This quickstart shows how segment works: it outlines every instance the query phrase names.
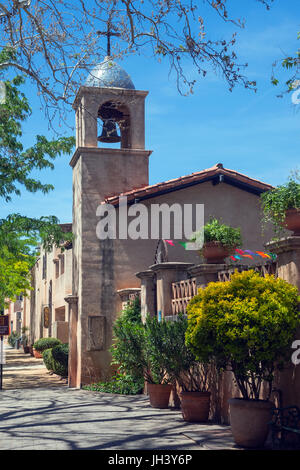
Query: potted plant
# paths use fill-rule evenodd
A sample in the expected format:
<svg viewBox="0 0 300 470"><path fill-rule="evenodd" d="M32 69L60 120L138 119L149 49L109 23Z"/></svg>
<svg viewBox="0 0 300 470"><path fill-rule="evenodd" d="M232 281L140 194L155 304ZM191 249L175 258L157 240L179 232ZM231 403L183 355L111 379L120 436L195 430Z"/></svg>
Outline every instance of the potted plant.
<svg viewBox="0 0 300 470"><path fill-rule="evenodd" d="M215 218L211 218L204 226L204 235L203 246L200 253L208 264L219 264L224 263L225 258L229 256L234 250L236 248L242 246L242 241L240 228L234 228L224 224ZM201 235L201 232L195 232L190 240L194 242L198 240Z"/></svg>
<svg viewBox="0 0 300 470"><path fill-rule="evenodd" d="M300 323L298 308L299 296L297 288L283 280L272 276L263 277L252 270L233 274L230 281L210 283L205 289L199 289L198 295L191 300L188 306L188 318L187 343L198 358L214 359L219 370L232 370L240 396L230 399L230 421L235 444L245 447L262 447L267 436L270 417L270 410L274 405L270 399L275 368L284 366L285 362L290 360L290 348Z"/></svg>
<svg viewBox="0 0 300 470"><path fill-rule="evenodd" d="M292 175L289 179L288 182L262 194L261 199L264 216L264 221L265 223L270 221L274 226L275 231L279 236L283 231L283 229L287 229L293 231L293 235L300 236L300 182L296 182L300 179L298 174L296 171L294 178Z"/></svg>
<svg viewBox="0 0 300 470"><path fill-rule="evenodd" d="M186 334L188 323L187 318L180 313L175 320L168 323L168 334L166 344L167 355L166 356L166 370L173 384L176 384L179 389L182 415L184 420L190 422L204 422L208 421L210 406L211 365L208 363L200 363L193 352L186 344Z"/></svg>
<svg viewBox="0 0 300 470"><path fill-rule="evenodd" d="M33 345L33 349L34 357L39 358L43 358L43 352L47 349L52 348L55 346L62 344L60 340L56 338L48 337L46 338L41 338L34 343Z"/></svg>
<svg viewBox="0 0 300 470"><path fill-rule="evenodd" d="M144 331L144 360L145 364L144 369L144 377L147 384L147 392L149 393L150 405L156 408L168 408L172 386L171 382L172 378L168 373L168 357L170 352L168 348L170 335L169 334L169 322L163 321L158 321L156 317L147 316Z"/></svg>
<svg viewBox="0 0 300 470"><path fill-rule="evenodd" d="M26 333L29 329L29 328L25 326L26 327L22 327L22 332L21 339L20 341L23 347L24 353L29 353L30 351L29 344L28 346L29 339Z"/></svg>

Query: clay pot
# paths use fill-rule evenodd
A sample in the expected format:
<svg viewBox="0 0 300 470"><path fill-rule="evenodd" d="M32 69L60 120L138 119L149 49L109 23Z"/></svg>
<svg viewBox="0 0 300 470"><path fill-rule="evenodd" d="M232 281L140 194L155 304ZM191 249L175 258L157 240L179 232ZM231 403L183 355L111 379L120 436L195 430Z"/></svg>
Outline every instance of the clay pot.
<svg viewBox="0 0 300 470"><path fill-rule="evenodd" d="M172 386L169 384L164 385L160 384L153 384L149 383L147 384L147 388L149 395L150 401L150 405L155 408L168 408L171 390L172 390Z"/></svg>
<svg viewBox="0 0 300 470"><path fill-rule="evenodd" d="M202 252L202 254L208 264L223 264L226 257L228 257L231 251L229 248L223 246L221 243L217 242L206 242L203 247Z"/></svg>
<svg viewBox="0 0 300 470"><path fill-rule="evenodd" d="M298 236L300 236L300 209L289 209L286 211L286 215L284 223L285 228L289 230L293 231L293 235Z"/></svg>
<svg viewBox="0 0 300 470"><path fill-rule="evenodd" d="M262 448L267 438L269 428L268 426L271 416L271 408L275 406L273 402L262 400L247 400L239 398L233 398L229 400L230 423L233 436L235 443L239 446L247 448Z"/></svg>
<svg viewBox="0 0 300 470"><path fill-rule="evenodd" d="M33 354L35 358L41 358L43 357L41 352L36 350L37 349L33 348Z"/></svg>
<svg viewBox="0 0 300 470"><path fill-rule="evenodd" d="M180 396L181 398L181 405L182 415L184 420L190 422L206 422L208 421L210 406L210 392L181 392Z"/></svg>

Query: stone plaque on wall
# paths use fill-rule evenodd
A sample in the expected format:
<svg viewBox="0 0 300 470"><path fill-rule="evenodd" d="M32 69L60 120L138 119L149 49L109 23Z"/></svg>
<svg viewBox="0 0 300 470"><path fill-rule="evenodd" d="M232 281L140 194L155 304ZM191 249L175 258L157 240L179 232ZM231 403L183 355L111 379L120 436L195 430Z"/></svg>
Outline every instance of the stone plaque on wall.
<svg viewBox="0 0 300 470"><path fill-rule="evenodd" d="M105 349L105 329L106 318L103 316L88 316L88 341L87 345L88 351L92 351L103 350Z"/></svg>

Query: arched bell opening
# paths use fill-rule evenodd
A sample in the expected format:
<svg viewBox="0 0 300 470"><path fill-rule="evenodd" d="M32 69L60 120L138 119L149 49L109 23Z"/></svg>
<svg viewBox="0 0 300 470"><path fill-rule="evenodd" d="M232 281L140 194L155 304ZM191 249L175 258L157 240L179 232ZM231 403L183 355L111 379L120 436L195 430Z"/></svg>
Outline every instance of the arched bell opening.
<svg viewBox="0 0 300 470"><path fill-rule="evenodd" d="M100 123L101 131L98 137L98 141L101 148L105 144L109 145L120 143L120 148L131 148L130 123L130 117L128 107L120 102L108 101L101 105L98 112L98 116Z"/></svg>

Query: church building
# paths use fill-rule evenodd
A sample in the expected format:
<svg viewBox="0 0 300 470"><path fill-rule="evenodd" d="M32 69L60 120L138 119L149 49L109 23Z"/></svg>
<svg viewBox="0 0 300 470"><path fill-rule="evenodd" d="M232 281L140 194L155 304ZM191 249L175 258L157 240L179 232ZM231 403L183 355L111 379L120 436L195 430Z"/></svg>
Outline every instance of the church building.
<svg viewBox="0 0 300 470"><path fill-rule="evenodd" d="M61 335L65 342L67 333L70 350L69 363L69 386L74 387L108 378L110 370L110 356L109 349L112 343L112 327L125 302L137 293L141 293L144 313L164 317L172 315L163 299L171 292L162 293L159 303L155 297L160 280L155 265L172 267L170 281L184 279L186 269L198 265L201 261L197 251L184 249L179 243L165 244L163 236L133 239L125 236L117 223L118 236L99 239L97 232L102 207L114 206L117 222L123 209L119 201L127 199L127 209L139 203L150 210L153 205L169 205L178 204L183 208L187 205L204 204L204 220L214 217L233 227L240 227L244 246L250 250L264 250L264 243L272 238L271 230L266 230L262 236L260 197L262 192L269 190L271 186L213 162L210 169L195 168L195 173L149 186L149 160L152 151L145 148L145 130L150 124L145 125L145 109L148 92L136 89L129 75L108 56L89 75L84 85L79 88L73 106L76 116L76 150L70 162L73 172L73 221L68 228L75 235L72 244L62 253L55 251L48 255L48 274L35 276L34 290L31 296L31 314L26 316L34 322L34 337ZM44 324L42 311L46 305L50 311L50 322ZM43 271L43 252L36 268ZM48 290L51 282L51 298Z"/></svg>

